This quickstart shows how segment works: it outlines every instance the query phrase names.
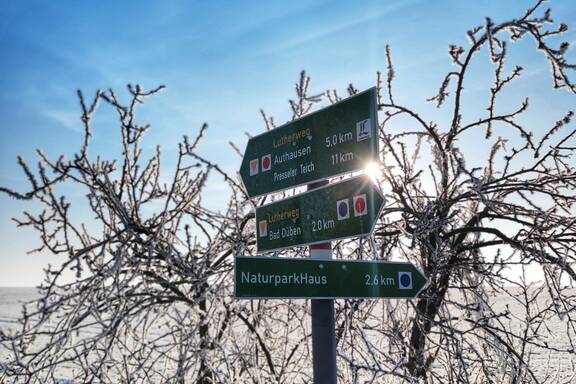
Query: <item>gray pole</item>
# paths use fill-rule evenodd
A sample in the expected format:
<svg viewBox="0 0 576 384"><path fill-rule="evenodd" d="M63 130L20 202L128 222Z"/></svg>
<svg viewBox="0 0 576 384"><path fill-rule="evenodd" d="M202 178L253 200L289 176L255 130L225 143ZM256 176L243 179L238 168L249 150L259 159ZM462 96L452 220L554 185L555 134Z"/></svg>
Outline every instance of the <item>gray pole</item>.
<svg viewBox="0 0 576 384"><path fill-rule="evenodd" d="M334 303L334 299L311 299L312 333L313 371L313 384L337 384L336 349L335 324ZM310 257L314 259L332 259L331 242L327 242L310 246ZM327 181L323 181L308 185L308 190L320 187L328 183Z"/></svg>

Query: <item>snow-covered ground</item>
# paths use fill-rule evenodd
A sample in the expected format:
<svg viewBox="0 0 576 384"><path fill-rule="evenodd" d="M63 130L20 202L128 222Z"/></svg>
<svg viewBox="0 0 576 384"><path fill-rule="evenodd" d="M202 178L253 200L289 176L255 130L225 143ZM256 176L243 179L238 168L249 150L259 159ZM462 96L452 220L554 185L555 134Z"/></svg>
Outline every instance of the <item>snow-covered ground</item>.
<svg viewBox="0 0 576 384"><path fill-rule="evenodd" d="M576 376L575 355L567 353L558 353L531 348L527 355L530 367L538 378L548 378L548 382L576 382ZM1 287L0 292L0 329L5 332L19 327L18 319L21 315L21 303L35 299L38 295L35 288L9 288ZM567 335L573 335L573 332L567 332L567 325L566 316L562 316L565 318L555 317L546 320L546 326L542 328L542 334L549 345L561 349L567 349L571 345ZM494 304L494 309L498 311L507 307L512 313L522 314L521 306L509 297L492 297ZM6 351L0 348L0 372L8 357ZM512 317L509 324L512 328L521 326L521 321L516 321ZM65 373L63 378L57 382L60 384L74 384L65 378ZM573 317L576 313L569 313L568 315ZM547 300L544 296L542 300Z"/></svg>

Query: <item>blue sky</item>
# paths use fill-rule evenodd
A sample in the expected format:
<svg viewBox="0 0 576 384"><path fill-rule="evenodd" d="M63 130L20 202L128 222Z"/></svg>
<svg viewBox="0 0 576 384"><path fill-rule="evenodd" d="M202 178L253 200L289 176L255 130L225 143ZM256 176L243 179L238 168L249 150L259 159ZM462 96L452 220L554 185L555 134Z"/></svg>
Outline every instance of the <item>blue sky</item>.
<svg viewBox="0 0 576 384"><path fill-rule="evenodd" d="M451 68L447 52L448 43L467 44L465 33L469 28L483 23L485 15L498 22L519 16L533 2L488 0L478 1L322 1L135 1L8 0L0 2L0 184L24 191L28 186L15 161L18 153L34 164L34 149L42 147L50 156L70 155L79 147L82 138L76 89L92 94L99 88L112 88L122 91L127 83L138 83L150 88L165 83L169 88L161 95L149 100L139 116L154 125L146 141L150 148L160 143L168 159L183 134L194 135L203 122L209 123L209 130L200 150L232 172L239 168L240 158L227 148L230 140L243 148L246 141L244 133L258 134L264 129L259 112L261 107L280 124L291 118L287 100L293 96L293 86L303 68L312 76L312 90L319 93L327 89L337 89L342 95L350 81L361 89L373 86L376 70L385 71L384 45L391 45L397 72L397 100L429 114L429 119L442 119L442 113L424 100L435 94L444 73ZM34 232L29 230L17 230L10 218L33 206L0 195L0 286L28 286L37 284L42 277L42 267L58 260L48 255L26 255L26 251L39 245ZM574 97L564 92L542 94L541 89L551 89L546 64L528 42L513 47L513 57L525 66L528 80L513 87L502 106L515 105L525 95L531 96L541 112L533 120L537 129L538 123L555 121L574 104ZM95 119L93 153L115 157L117 131L112 114L103 107ZM485 105L487 73L481 64L467 86L470 105ZM576 3L570 0L551 2L556 20L570 23L576 19ZM210 204L216 208L220 202L218 184L213 183ZM576 35L571 31L566 38L574 43Z"/></svg>

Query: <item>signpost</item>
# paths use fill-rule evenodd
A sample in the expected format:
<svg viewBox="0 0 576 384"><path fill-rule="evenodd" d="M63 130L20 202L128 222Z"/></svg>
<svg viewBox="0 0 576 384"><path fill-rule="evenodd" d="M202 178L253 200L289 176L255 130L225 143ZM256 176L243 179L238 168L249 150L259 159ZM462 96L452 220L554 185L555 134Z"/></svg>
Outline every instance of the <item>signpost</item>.
<svg viewBox="0 0 576 384"><path fill-rule="evenodd" d="M240 170L240 174L248 195L254 197L309 183L309 191L256 209L257 252L270 251L288 247L310 245L310 259L298 259L255 257L235 257L235 298L240 299L259 299L300 298L311 299L314 383L336 383L336 345L334 311L334 298L415 298L428 282L426 278L413 264L402 262L331 260L331 240L371 234L384 202L383 196L367 175L359 176L334 184L324 185L328 178L362 169L378 159L377 90L372 88L335 104L252 138L248 142Z"/></svg>
<svg viewBox="0 0 576 384"><path fill-rule="evenodd" d="M317 181L341 174L365 168L371 162L378 159L376 88L372 88L354 96L250 139L247 145L240 170L240 174L249 196L253 197Z"/></svg>
<svg viewBox="0 0 576 384"><path fill-rule="evenodd" d="M412 264L408 262L369 261L357 260L333 260L257 257L235 257L235 297L239 299L274 299L285 298L289 299L302 298L326 299L343 298L386 298L407 299L416 297L427 283L427 279L423 273Z"/></svg>
<svg viewBox="0 0 576 384"><path fill-rule="evenodd" d="M296 196L257 208L256 212L257 234L257 247L259 252L301 245L319 243L343 238L370 234L373 228L383 204L383 198L378 189L367 175L363 175L335 184L329 185L300 194Z"/></svg>

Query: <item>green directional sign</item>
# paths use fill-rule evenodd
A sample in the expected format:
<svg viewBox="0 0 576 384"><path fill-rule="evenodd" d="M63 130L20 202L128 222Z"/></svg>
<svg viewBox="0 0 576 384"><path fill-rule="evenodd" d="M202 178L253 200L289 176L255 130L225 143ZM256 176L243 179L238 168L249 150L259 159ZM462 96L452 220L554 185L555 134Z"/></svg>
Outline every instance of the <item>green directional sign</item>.
<svg viewBox="0 0 576 384"><path fill-rule="evenodd" d="M235 297L239 299L274 298L416 298L428 281L424 274L412 264L407 262L325 260L292 258L244 257L235 257Z"/></svg>
<svg viewBox="0 0 576 384"><path fill-rule="evenodd" d="M370 162L378 160L376 88L372 88L347 99L250 139L246 148L240 171L243 182L250 197L257 196L328 178L340 174L365 168Z"/></svg>
<svg viewBox="0 0 576 384"><path fill-rule="evenodd" d="M290 198L256 208L257 238L257 248L259 252L268 251L283 248L329 241L344 238L370 234L378 217L383 204L383 198L378 189L367 175L363 175L335 184L328 185Z"/></svg>

